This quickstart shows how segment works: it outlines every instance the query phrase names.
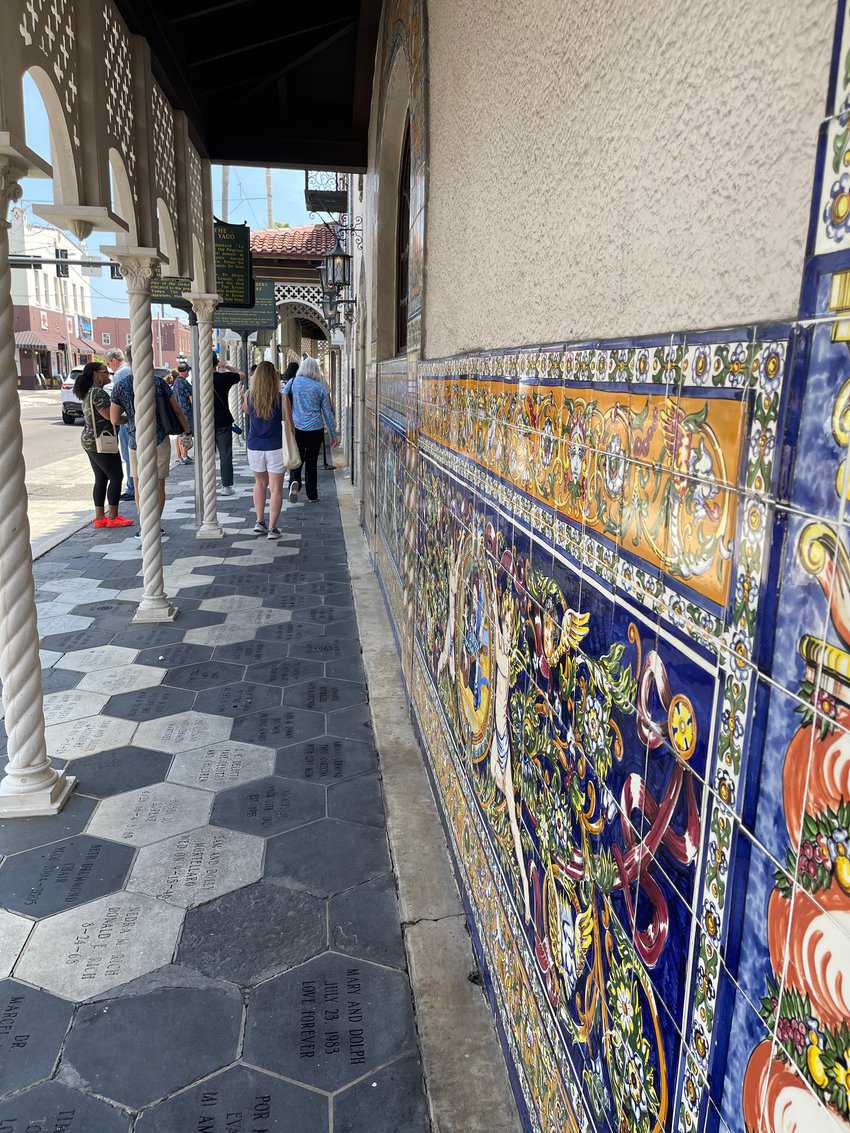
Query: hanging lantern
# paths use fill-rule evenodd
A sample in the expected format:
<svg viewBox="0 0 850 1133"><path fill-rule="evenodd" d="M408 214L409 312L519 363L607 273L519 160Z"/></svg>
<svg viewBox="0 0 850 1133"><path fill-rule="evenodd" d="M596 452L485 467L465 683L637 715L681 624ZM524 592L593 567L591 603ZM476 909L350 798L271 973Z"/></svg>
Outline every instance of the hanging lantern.
<svg viewBox="0 0 850 1133"><path fill-rule="evenodd" d="M335 244L324 260L328 289L333 288L338 290L350 286L351 278L351 256L347 254L337 234Z"/></svg>
<svg viewBox="0 0 850 1133"><path fill-rule="evenodd" d="M323 294L322 300L322 311L325 319L329 321L337 316L338 302L336 296L333 292Z"/></svg>

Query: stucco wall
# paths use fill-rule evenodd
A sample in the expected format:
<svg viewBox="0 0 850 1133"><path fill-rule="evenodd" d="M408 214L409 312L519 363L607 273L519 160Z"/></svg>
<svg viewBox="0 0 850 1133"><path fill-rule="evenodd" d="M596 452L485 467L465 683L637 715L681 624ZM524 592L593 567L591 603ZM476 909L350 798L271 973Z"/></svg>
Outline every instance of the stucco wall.
<svg viewBox="0 0 850 1133"><path fill-rule="evenodd" d="M428 0L430 153L425 352L432 357L479 347L658 332L791 316L797 307L818 127L825 104L835 0L702 0L692 3L664 0L525 0Z"/></svg>

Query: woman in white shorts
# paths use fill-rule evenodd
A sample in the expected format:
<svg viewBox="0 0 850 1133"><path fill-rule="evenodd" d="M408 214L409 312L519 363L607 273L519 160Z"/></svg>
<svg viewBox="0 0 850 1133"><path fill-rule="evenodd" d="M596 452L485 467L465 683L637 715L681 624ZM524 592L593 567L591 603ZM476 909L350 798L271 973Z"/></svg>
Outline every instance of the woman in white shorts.
<svg viewBox="0 0 850 1133"><path fill-rule="evenodd" d="M243 407L248 419L247 450L248 463L255 476L253 496L257 520L254 529L257 534L266 534L269 540L277 539L281 533L277 524L282 505L283 486L282 422L284 409L278 372L270 362L263 361L256 368L250 379L249 391L244 398ZM267 527L265 521L265 507L267 491L269 496L269 522Z"/></svg>

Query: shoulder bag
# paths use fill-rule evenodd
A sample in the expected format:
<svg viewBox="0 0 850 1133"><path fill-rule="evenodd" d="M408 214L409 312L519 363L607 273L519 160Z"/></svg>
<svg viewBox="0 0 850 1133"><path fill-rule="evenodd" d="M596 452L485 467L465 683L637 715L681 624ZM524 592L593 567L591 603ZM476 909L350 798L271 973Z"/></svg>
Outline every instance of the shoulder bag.
<svg viewBox="0 0 850 1133"><path fill-rule="evenodd" d="M96 452L100 454L116 454L120 451L118 435L110 423L95 413L92 403L92 390L85 397L83 405L84 412L87 416L87 421L93 433Z"/></svg>
<svg viewBox="0 0 850 1133"><path fill-rule="evenodd" d="M291 409L288 413L282 404L281 408L282 424L282 460L285 469L290 470L298 467L302 462L291 418Z"/></svg>
<svg viewBox="0 0 850 1133"><path fill-rule="evenodd" d="M185 431L179 420L171 402L171 396L167 397L160 394L159 388L156 388L156 405L160 426L167 435L183 435Z"/></svg>

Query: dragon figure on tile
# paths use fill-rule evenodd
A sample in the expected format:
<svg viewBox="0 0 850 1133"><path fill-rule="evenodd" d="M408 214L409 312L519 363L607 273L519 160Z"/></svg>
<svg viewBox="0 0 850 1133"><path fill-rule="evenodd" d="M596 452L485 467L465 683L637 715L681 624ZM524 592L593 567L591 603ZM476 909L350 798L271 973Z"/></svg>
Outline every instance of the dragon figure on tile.
<svg viewBox="0 0 850 1133"><path fill-rule="evenodd" d="M832 625L841 647L809 634L802 637L799 648L806 669L800 693L811 705L788 745L783 768L783 805L790 844L784 870L778 870L767 908L767 936L772 972L761 1007L762 1020L776 1039L762 1041L751 1053L743 1084L744 1116L748 1133L803 1133L824 1127L824 1105L832 1118L830 1129L850 1129L850 556L834 528L822 522L811 522L801 532L797 549L798 561L819 583L828 602ZM850 441L850 380L839 392L833 414L833 436L845 452ZM846 482L847 468L843 465L838 478L839 490Z"/></svg>
<svg viewBox="0 0 850 1133"><path fill-rule="evenodd" d="M617 1126L642 1133L662 1129L669 1106L665 1049L650 972L665 950L669 929L667 900L655 859L662 852L684 869L693 868L700 843L700 819L689 761L697 746L698 724L689 699L671 688L666 665L657 649L644 652L636 625L629 626L626 641L610 642L601 657L586 650L593 622L590 610L576 610L554 578L538 569L441 477L431 473L420 515L421 594L417 614L417 636L470 783L513 891L551 1007L568 1041L582 1047L585 1090L596 1111L617 1111ZM670 772L658 800L640 772L613 774L624 758L624 728L634 728L637 746Z"/></svg>

